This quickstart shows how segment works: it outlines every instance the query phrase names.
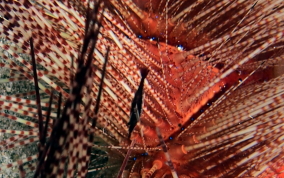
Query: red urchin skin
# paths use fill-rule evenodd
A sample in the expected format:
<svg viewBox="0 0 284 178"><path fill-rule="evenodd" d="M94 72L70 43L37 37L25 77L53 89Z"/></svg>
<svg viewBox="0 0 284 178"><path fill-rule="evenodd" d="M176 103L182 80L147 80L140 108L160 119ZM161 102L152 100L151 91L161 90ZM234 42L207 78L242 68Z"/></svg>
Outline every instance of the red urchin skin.
<svg viewBox="0 0 284 178"><path fill-rule="evenodd" d="M167 114L167 118L172 125L165 123L160 122L155 125L147 125L142 124L145 128L144 133L146 137L150 137L157 138L155 131L155 127L158 126L163 132L164 138L169 138L171 135L180 130L180 127L186 127L185 123L187 123L193 114L197 113L199 109L203 107L206 103L214 97L215 93L219 92L221 87L225 85L225 82L221 81L210 89L200 97L198 103L194 104L192 102L188 101L187 97L183 98L182 97L183 88L187 88L186 81L190 81L190 77L197 76L200 71L203 70L202 67L194 69L190 72L186 72L186 69L203 62L197 61L193 55L189 55L185 57L179 54L185 53L187 52L182 52L176 49L176 47L171 46L160 43L160 48L154 46L150 44L148 49L155 55L161 54L161 59L163 62L165 67L164 68L165 78L171 87L168 92L169 94L169 100L163 102L170 102L170 104L174 109L175 114L171 113ZM210 66L205 69L209 74L207 80L214 78L218 74L219 70ZM196 77L196 80L202 83L203 77ZM142 139L137 136L134 139L139 140L138 143L142 144ZM151 146L158 145L147 141L146 145ZM190 95L195 91L188 91L188 95ZM177 58L180 58L179 63L177 59ZM168 48L163 50L163 47ZM143 118L143 114L141 117ZM141 122L143 123L143 119Z"/></svg>

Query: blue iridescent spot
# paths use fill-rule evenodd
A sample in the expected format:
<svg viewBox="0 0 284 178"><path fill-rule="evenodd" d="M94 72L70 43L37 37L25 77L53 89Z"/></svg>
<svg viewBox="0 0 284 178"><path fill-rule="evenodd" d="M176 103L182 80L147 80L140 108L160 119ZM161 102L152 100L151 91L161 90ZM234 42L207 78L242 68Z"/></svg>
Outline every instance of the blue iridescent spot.
<svg viewBox="0 0 284 178"><path fill-rule="evenodd" d="M152 40L156 40L156 37L151 37Z"/></svg>
<svg viewBox="0 0 284 178"><path fill-rule="evenodd" d="M207 103L208 106L212 105L210 104L212 103Z"/></svg>
<svg viewBox="0 0 284 178"><path fill-rule="evenodd" d="M147 154L149 153L145 152L145 156L149 155Z"/></svg>
<svg viewBox="0 0 284 178"><path fill-rule="evenodd" d="M174 138L170 137L168 138L171 140Z"/></svg>
<svg viewBox="0 0 284 178"><path fill-rule="evenodd" d="M180 45L177 45L178 50L184 50L184 49L183 45L179 44Z"/></svg>
<svg viewBox="0 0 284 178"><path fill-rule="evenodd" d="M203 110L201 108L200 113L203 113Z"/></svg>
<svg viewBox="0 0 284 178"><path fill-rule="evenodd" d="M137 37L141 39L142 37L142 35L138 35Z"/></svg>
<svg viewBox="0 0 284 178"><path fill-rule="evenodd" d="M133 158L134 162L137 158L135 157Z"/></svg>
<svg viewBox="0 0 284 178"><path fill-rule="evenodd" d="M182 126L181 130L183 131L184 129Z"/></svg>
<svg viewBox="0 0 284 178"><path fill-rule="evenodd" d="M191 120L192 121L196 120L192 117Z"/></svg>
<svg viewBox="0 0 284 178"><path fill-rule="evenodd" d="M144 156L144 153L140 154L143 156Z"/></svg>

